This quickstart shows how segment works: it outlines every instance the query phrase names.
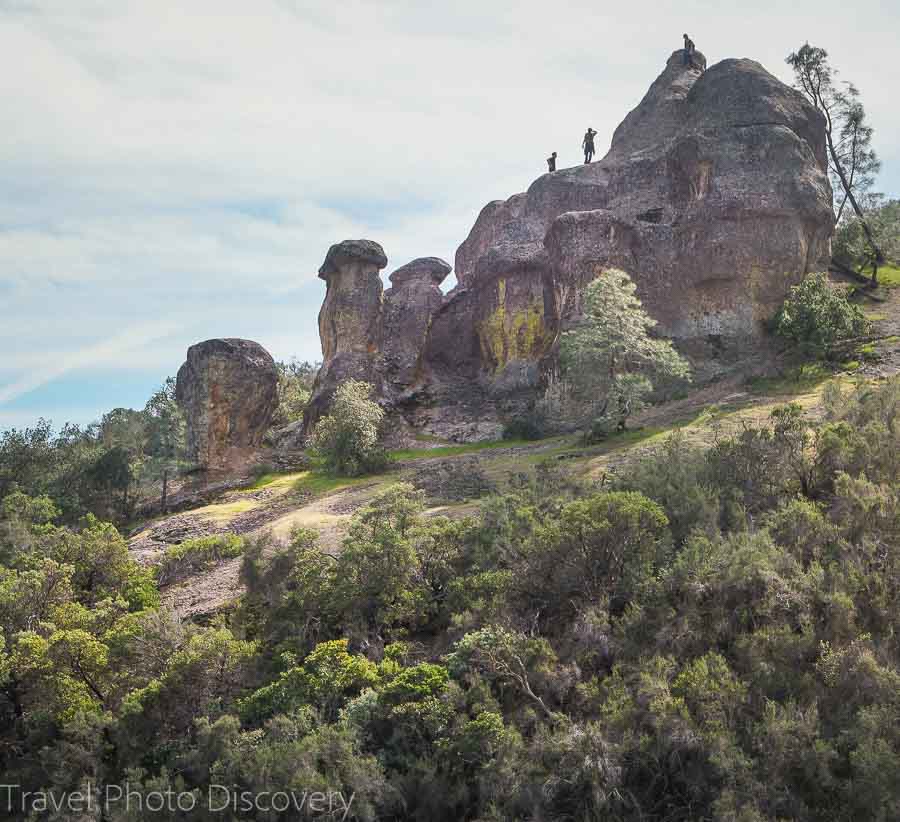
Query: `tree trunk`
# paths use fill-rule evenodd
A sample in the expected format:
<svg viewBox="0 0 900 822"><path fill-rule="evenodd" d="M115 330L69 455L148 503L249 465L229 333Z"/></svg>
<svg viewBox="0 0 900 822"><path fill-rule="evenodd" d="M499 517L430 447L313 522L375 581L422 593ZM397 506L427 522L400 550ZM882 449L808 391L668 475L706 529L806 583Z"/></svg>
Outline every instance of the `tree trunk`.
<svg viewBox="0 0 900 822"><path fill-rule="evenodd" d="M867 239L873 251L874 259L872 284L877 286L877 265L885 258L878 246L862 211L853 193L850 185L836 152L830 128L826 132L829 152L837 174L854 211L859 219Z"/></svg>
<svg viewBox="0 0 900 822"><path fill-rule="evenodd" d="M850 171L849 186L852 189L855 177L857 162L857 151L856 147L857 141L857 131L855 128L851 146L851 156L853 159L853 164ZM836 218L836 223L840 222L847 200L847 193L845 190L845 194L837 213Z"/></svg>

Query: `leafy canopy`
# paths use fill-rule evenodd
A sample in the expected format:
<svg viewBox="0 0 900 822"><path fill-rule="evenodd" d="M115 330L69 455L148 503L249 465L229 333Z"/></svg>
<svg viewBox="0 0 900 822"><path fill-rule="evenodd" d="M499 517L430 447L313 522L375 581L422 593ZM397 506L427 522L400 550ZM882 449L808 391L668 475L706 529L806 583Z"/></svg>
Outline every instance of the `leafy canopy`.
<svg viewBox="0 0 900 822"><path fill-rule="evenodd" d="M846 291L830 287L826 273L809 275L799 284L793 287L775 319L775 328L777 333L805 349L820 355L826 355L836 343L859 336L866 330L868 324L861 309L849 300Z"/></svg>
<svg viewBox="0 0 900 822"><path fill-rule="evenodd" d="M579 416L600 432L624 428L627 418L643 407L645 398L653 389L652 377L663 377L687 380L690 375L689 364L675 350L671 342L650 336L656 322L647 314L636 294L636 287L626 272L616 269L606 269L586 287L583 296L583 319L576 328L563 334L561 353L563 374L572 391L570 399L579 410Z"/></svg>
<svg viewBox="0 0 900 822"><path fill-rule="evenodd" d="M371 399L372 387L369 383L351 379L343 383L337 388L330 413L318 421L309 440L309 445L314 454L321 459L328 470L340 475L355 476L378 470L386 464L386 456L379 439L384 410Z"/></svg>

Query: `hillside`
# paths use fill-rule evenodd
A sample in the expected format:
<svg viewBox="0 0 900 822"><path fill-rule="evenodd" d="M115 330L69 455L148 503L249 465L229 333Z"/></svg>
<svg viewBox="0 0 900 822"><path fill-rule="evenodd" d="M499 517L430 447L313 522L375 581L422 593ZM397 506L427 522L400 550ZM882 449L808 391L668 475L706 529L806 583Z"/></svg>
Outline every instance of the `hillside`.
<svg viewBox="0 0 900 822"><path fill-rule="evenodd" d="M40 754L10 759L15 779L56 786L91 777L110 785L126 773L137 794L203 795L226 781L257 800L276 784L290 800L315 787L332 816L373 820L542 819L891 821L900 807L894 765L900 755L898 685L900 414L900 288L860 294L873 325L865 340L852 342L841 364L805 359L792 350L776 351L640 413L624 431L591 446L573 434L534 440L448 444L431 440L395 453L391 470L347 480L318 467L264 474L169 516L144 521L130 540L130 556L158 570L154 584L116 553L113 534L90 527L77 539L42 523L39 502L14 501L20 514L4 520L52 555L75 562L70 595L43 576L53 628L45 641L19 624L30 611L16 595L27 577L7 574L0 601L17 633L13 686L32 728L37 704L68 736ZM78 763L47 777L42 762L74 752ZM111 583L121 592L117 606L107 597Z"/></svg>
<svg viewBox="0 0 900 822"><path fill-rule="evenodd" d="M886 287L877 299L864 296L868 315L873 318L872 343L866 344L847 370L834 372L815 363L797 364L788 357L744 361L732 375L690 392L686 397L653 406L635 417L629 432L598 445L584 446L577 435L553 437L542 441L512 444L503 440L464 446L430 441L415 449L393 452L397 462L388 473L352 480L325 477L308 470L273 474L254 481L249 489L225 491L216 501L141 525L130 539L131 550L142 563L157 563L167 547L189 537L226 533L253 537L270 531L277 539L287 539L294 527L310 528L320 533L320 545L327 551L337 551L354 514L390 484L403 481L414 483L436 473L455 473L454 464L460 462L463 473L475 470L487 478L486 489L503 490L511 477L547 460L558 465L567 473L602 485L619 468L652 452L676 430L690 443L709 448L717 438L740 431L744 426L764 423L775 407L798 402L810 422L822 417L822 388L831 374L849 383L857 379L878 380L900 372L900 289ZM241 558L233 558L206 572L162 590L177 612L191 618L205 618L233 602L243 590L239 580ZM428 490L428 515L462 517L477 514L479 493L470 499L447 501L441 490L451 479Z"/></svg>

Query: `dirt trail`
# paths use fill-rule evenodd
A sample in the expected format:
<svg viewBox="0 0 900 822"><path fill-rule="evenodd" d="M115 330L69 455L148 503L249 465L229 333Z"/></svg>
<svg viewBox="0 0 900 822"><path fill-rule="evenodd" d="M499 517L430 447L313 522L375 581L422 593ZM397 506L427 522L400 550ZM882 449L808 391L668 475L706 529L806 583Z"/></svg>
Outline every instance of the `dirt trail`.
<svg viewBox="0 0 900 822"><path fill-rule="evenodd" d="M276 538L287 539L295 527L314 529L319 532L319 546L328 553L333 553L339 546L350 520L355 512L366 505L379 490L391 482L393 478L382 478L364 486L346 489L318 498L287 513L265 526Z"/></svg>
<svg viewBox="0 0 900 822"><path fill-rule="evenodd" d="M874 316L873 323L875 332L879 339L872 345L872 352L862 364L861 372L872 377L881 377L900 372L900 288L880 289L884 301L867 304L867 314Z"/></svg>

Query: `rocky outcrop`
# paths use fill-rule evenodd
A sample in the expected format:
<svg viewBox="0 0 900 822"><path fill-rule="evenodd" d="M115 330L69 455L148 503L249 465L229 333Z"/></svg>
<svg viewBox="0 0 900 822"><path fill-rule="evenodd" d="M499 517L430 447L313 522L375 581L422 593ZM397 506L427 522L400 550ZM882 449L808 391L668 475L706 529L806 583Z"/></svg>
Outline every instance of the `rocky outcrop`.
<svg viewBox="0 0 900 822"><path fill-rule="evenodd" d="M595 209L560 214L550 223L544 243L562 291L575 291L595 276L599 266L616 265L631 273L644 304L660 324L661 333L677 338L739 338L757 335L790 290L806 273L827 266L833 222L822 116L753 60L726 60L701 73L683 67L676 52L640 106L616 130L610 152L598 166L606 173L607 200Z"/></svg>
<svg viewBox="0 0 900 822"><path fill-rule="evenodd" d="M189 347L186 361L177 372L176 399L185 413L187 424L187 449L189 459L210 472L233 470L245 464L262 444L277 404L277 370L272 357L261 345L248 340L230 338L208 340Z"/></svg>
<svg viewBox="0 0 900 822"><path fill-rule="evenodd" d="M401 392L412 386L421 379L423 372L422 357L433 316L442 305L444 296L439 286L451 271L451 266L443 260L434 257L416 259L394 271L389 277L392 287L384 293L384 356L387 379Z"/></svg>
<svg viewBox="0 0 900 822"><path fill-rule="evenodd" d="M326 297L319 314L319 328L324 358L327 362L346 353L361 354L372 353L380 344L380 322L382 295L382 285L379 272L388 262L380 244L367 240L347 240L331 247L319 272L319 277L327 282Z"/></svg>
<svg viewBox="0 0 900 822"><path fill-rule="evenodd" d="M609 153L601 161L542 176L525 193L486 207L456 257L457 278L479 294L478 305L493 304L514 279L519 296L507 301L506 311L520 318L506 327L516 333L532 315L542 314L544 334L527 337L537 343L524 349L507 334L503 336L504 357L495 356L501 347L480 325L476 330L489 353L484 366L503 367L520 358L532 359L552 350L555 331L577 307L574 295L605 266L623 267L635 281L641 298L665 335L686 339L710 336L736 338L756 335L790 289L805 273L826 265L833 222L825 153L823 119L804 99L751 60L726 60L705 71L706 59L697 52L691 65L684 65L683 52L676 51L639 105L616 128Z"/></svg>
<svg viewBox="0 0 900 822"><path fill-rule="evenodd" d="M579 291L606 266L627 270L660 333L674 338L697 358L729 346L736 351L758 336L791 287L807 273L827 265L833 221L822 115L753 60L727 59L706 70L706 59L697 51L686 64L683 51L675 51L643 99L615 131L609 152L599 161L542 175L526 192L486 205L455 257L456 289L439 300L438 284L447 272L441 261L419 260L393 272L391 289L382 298L377 270L386 263L380 245L358 241L333 247L326 262L328 291L320 320L326 377L317 393L321 398L343 373L372 381L386 406L417 430L455 438L495 436L503 421L531 404L555 366L560 332L579 315ZM341 362L346 350L356 357L352 368Z"/></svg>
<svg viewBox="0 0 900 822"><path fill-rule="evenodd" d="M346 379L362 379L373 383L380 394L382 388L383 288L379 271L387 265L386 254L378 243L368 240L347 240L331 246L319 271L319 277L327 283L325 299L319 313L318 322L323 355L323 363L314 385L311 399L304 418L304 427L307 431L330 404L335 388Z"/></svg>

